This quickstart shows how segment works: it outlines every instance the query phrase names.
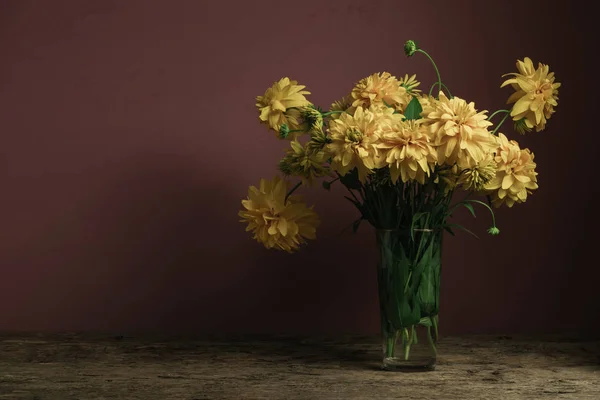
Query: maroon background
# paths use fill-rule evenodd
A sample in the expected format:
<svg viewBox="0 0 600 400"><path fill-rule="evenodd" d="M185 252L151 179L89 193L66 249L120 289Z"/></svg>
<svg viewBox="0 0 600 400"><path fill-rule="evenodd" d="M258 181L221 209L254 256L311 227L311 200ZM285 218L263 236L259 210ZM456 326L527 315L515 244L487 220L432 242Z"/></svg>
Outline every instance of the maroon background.
<svg viewBox="0 0 600 400"><path fill-rule="evenodd" d="M340 186L328 193L318 187L303 192L323 218L318 240L296 255L268 251L250 239L236 215L248 186L273 175L285 145L258 123L254 99L276 80L286 75L308 86L314 102L324 107L350 91L356 81L371 73L386 70L398 75L416 72L427 89L436 75L424 57L405 58L402 49L405 39L415 39L436 59L445 83L459 96L476 102L479 109L501 109L511 90L499 88L502 73L513 72L516 59L526 57L549 64L562 84L559 106L546 131L520 137L507 126L502 130L537 154L540 188L526 204L497 212L500 237L484 235L490 219L483 209L475 221L460 213L456 218L482 234L480 241L465 234L445 241L441 320L444 333L497 332L591 332L599 328L597 237L599 223L595 193L598 182L597 71L590 58L597 46L591 20L575 2L526 2L349 0L333 2L253 1L5 1L0 2L0 183L0 330L41 330L164 331L183 333L230 332L375 332L379 331L373 231L365 225L357 234L337 234L357 217L354 209L343 198Z"/></svg>

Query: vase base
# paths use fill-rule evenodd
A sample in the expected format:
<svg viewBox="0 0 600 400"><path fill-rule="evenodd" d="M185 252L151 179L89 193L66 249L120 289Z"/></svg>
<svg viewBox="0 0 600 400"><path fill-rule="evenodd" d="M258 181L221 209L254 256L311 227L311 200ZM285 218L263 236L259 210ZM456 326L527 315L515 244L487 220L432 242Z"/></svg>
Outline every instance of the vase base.
<svg viewBox="0 0 600 400"><path fill-rule="evenodd" d="M382 365L382 369L387 371L408 372L417 372L434 371L436 364L436 359L434 358L413 360L406 360L399 358L385 358Z"/></svg>

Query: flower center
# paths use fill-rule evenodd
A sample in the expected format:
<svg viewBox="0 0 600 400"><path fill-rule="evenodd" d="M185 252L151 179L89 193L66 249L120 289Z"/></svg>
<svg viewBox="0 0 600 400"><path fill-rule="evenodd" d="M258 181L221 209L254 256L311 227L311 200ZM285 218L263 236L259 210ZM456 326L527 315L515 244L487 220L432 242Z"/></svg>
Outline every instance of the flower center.
<svg viewBox="0 0 600 400"><path fill-rule="evenodd" d="M363 140L363 135L357 128L351 127L346 130L346 136L348 141L355 143L359 143Z"/></svg>

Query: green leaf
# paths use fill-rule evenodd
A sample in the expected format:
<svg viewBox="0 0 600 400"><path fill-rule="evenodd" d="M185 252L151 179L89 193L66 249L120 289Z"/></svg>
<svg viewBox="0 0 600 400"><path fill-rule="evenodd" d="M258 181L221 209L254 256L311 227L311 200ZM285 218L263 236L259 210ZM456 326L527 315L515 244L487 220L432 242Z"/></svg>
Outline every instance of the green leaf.
<svg viewBox="0 0 600 400"><path fill-rule="evenodd" d="M414 97L412 99L407 106L404 112L404 115L407 120L416 120L421 118L421 113L423 110L418 98Z"/></svg>
<svg viewBox="0 0 600 400"><path fill-rule="evenodd" d="M479 237L474 233L463 226L459 224L448 224L444 226L447 227L454 227L462 230L472 235L476 238L479 239Z"/></svg>
<svg viewBox="0 0 600 400"><path fill-rule="evenodd" d="M419 324L424 326L429 327L433 325L432 321L430 317L424 317L420 319Z"/></svg>
<svg viewBox="0 0 600 400"><path fill-rule="evenodd" d="M462 205L469 210L473 217L476 218L476 215L473 206L469 203L463 203Z"/></svg>
<svg viewBox="0 0 600 400"><path fill-rule="evenodd" d="M455 234L450 227L446 226L444 226L444 230L445 230L451 234L453 236L455 236Z"/></svg>

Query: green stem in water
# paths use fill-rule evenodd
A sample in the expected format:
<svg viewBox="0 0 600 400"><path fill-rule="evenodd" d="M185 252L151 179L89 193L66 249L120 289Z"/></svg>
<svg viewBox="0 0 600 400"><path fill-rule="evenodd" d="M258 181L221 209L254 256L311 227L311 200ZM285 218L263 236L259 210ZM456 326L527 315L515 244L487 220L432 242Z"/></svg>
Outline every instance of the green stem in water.
<svg viewBox="0 0 600 400"><path fill-rule="evenodd" d="M403 328L403 336L404 356L404 360L406 361L409 359L411 343L411 338L407 328Z"/></svg>
<svg viewBox="0 0 600 400"><path fill-rule="evenodd" d="M493 134L494 136L504 122L509 116L511 114L507 113L497 126L496 126L492 132L492 136Z"/></svg>
<svg viewBox="0 0 600 400"><path fill-rule="evenodd" d="M429 326L427 326L427 335L429 343L433 351L437 358L437 349L435 345L434 341L432 337L431 331L431 327Z"/></svg>
<svg viewBox="0 0 600 400"><path fill-rule="evenodd" d="M436 72L438 79L438 84L441 88L442 87L442 83L440 74L438 69L434 61L430 55L425 51L421 49L418 49L415 51L420 52L427 56L430 61L432 64ZM431 95L434 86L432 86L429 92L430 97Z"/></svg>
<svg viewBox="0 0 600 400"><path fill-rule="evenodd" d="M386 357L389 358L393 358L394 354L394 350L396 338L396 337L395 333L392 337L388 337L387 339L386 348Z"/></svg>
<svg viewBox="0 0 600 400"><path fill-rule="evenodd" d="M284 203L286 203L290 195L299 188L302 184L302 182L300 181L287 193L285 199L284 198Z"/></svg>

